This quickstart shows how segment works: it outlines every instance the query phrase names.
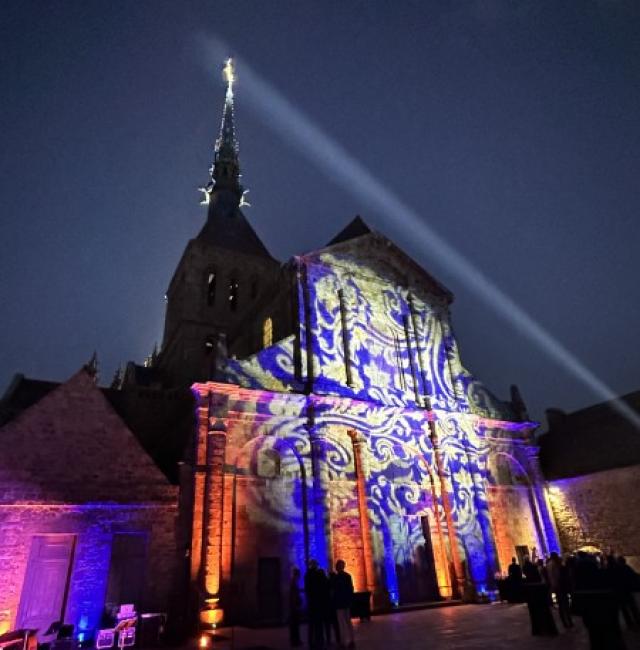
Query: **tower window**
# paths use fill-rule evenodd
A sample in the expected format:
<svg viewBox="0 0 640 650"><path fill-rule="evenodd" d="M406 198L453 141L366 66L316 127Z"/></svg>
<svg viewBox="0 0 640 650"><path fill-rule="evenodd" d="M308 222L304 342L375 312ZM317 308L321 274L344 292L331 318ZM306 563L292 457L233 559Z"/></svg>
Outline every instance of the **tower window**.
<svg viewBox="0 0 640 650"><path fill-rule="evenodd" d="M273 343L273 323L271 317L267 317L263 322L263 330L262 335L264 348L271 346Z"/></svg>
<svg viewBox="0 0 640 650"><path fill-rule="evenodd" d="M207 304L210 306L214 305L215 301L216 285L216 275L214 271L209 271L207 275Z"/></svg>
<svg viewBox="0 0 640 650"><path fill-rule="evenodd" d="M239 285L238 281L233 277L229 282L229 293L228 297L229 307L231 311L236 311L238 306L238 295Z"/></svg>

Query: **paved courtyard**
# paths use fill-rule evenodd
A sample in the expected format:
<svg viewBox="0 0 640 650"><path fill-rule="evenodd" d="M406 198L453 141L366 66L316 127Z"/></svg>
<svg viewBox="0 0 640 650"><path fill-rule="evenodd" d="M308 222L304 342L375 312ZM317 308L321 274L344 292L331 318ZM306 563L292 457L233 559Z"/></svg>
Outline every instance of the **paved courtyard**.
<svg viewBox="0 0 640 650"><path fill-rule="evenodd" d="M375 617L369 622L356 622L356 644L358 649L375 650L435 650L439 649L492 650L530 650L547 648L561 650L588 649L589 644L581 619L576 619L573 630L564 631L555 615L560 635L554 638L531 637L526 605L495 604L488 605L468 605L404 612ZM234 648L238 650L282 650L289 648L287 628L255 630L244 628L235 628L232 642L230 629L224 629L225 640L216 641L213 650ZM628 650L637 650L640 646L640 634L624 631ZM303 626L302 633L304 639L307 630Z"/></svg>

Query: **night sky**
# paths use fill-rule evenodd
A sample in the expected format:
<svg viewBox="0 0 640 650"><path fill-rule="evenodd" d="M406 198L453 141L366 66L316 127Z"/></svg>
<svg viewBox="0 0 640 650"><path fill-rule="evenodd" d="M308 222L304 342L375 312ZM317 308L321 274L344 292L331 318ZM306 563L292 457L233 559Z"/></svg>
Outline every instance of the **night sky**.
<svg viewBox="0 0 640 650"><path fill-rule="evenodd" d="M206 183L225 93L220 60L212 60L209 41L220 40L385 183L618 393L640 389L639 299L640 260L640 2L514 2L510 1L226 2L95 1L36 2L4 0L0 13L0 238L0 392L17 371L36 378L63 380L98 350L102 383L109 383L119 362L143 359L162 336L165 290L187 241L197 233L206 215L196 188ZM236 86L236 116L243 176L253 206L245 212L272 254L279 259L322 246L358 213L402 247L413 246L399 223L364 206L268 127L268 118L243 104L242 77ZM599 399L515 330L438 263L418 253L415 259L454 292L453 319L464 364L498 395L506 399L510 382L518 384L534 418L542 418L547 406L576 410Z"/></svg>

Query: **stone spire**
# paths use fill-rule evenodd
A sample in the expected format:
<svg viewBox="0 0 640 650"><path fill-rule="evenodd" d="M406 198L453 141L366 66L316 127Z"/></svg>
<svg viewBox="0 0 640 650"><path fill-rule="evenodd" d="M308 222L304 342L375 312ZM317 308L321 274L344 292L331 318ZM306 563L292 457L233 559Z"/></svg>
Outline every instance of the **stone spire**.
<svg viewBox="0 0 640 650"><path fill-rule="evenodd" d="M203 203L210 206L210 212L217 196L222 192L226 192L234 197L238 206L242 198L243 191L239 181L240 175L239 159L238 154L239 150L234 121L234 100L233 85L236 79L233 61L230 57L225 63L223 71L227 86L220 130L214 149L214 162L210 169L210 180L206 187L200 188L204 195ZM223 202L228 204L228 200Z"/></svg>
<svg viewBox="0 0 640 650"><path fill-rule="evenodd" d="M98 382L99 370L99 365L97 351L94 351L89 361L83 366L85 370L94 381L96 383Z"/></svg>
<svg viewBox="0 0 640 650"><path fill-rule="evenodd" d="M234 121L234 84L236 80L235 68L232 58L225 61L224 74L227 86L219 135L215 144L214 161L210 169L210 180L207 186L199 188L204 194L202 203L208 206L207 220L197 238L201 241L205 241L221 248L273 259L243 214L241 208L249 205L244 199L245 192L240 183L239 150Z"/></svg>

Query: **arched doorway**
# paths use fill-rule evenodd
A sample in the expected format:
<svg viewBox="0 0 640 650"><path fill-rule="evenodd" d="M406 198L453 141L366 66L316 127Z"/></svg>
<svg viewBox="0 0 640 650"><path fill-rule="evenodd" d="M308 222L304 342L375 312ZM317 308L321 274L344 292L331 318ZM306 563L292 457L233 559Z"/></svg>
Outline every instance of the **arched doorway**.
<svg viewBox="0 0 640 650"><path fill-rule="evenodd" d="M271 435L262 435L249 440L239 451L235 461L232 493L230 551L230 579L234 596L234 608L237 619L246 619L261 623L280 623L285 616L287 587L292 568L296 566L303 569L308 558L307 484L304 464L296 448L290 441Z"/></svg>
<svg viewBox="0 0 640 650"><path fill-rule="evenodd" d="M530 480L523 466L512 456L501 451L490 455L488 462L488 499L500 570L505 574L513 556L520 561L526 556L540 555L544 546L540 531L535 504L535 497Z"/></svg>

